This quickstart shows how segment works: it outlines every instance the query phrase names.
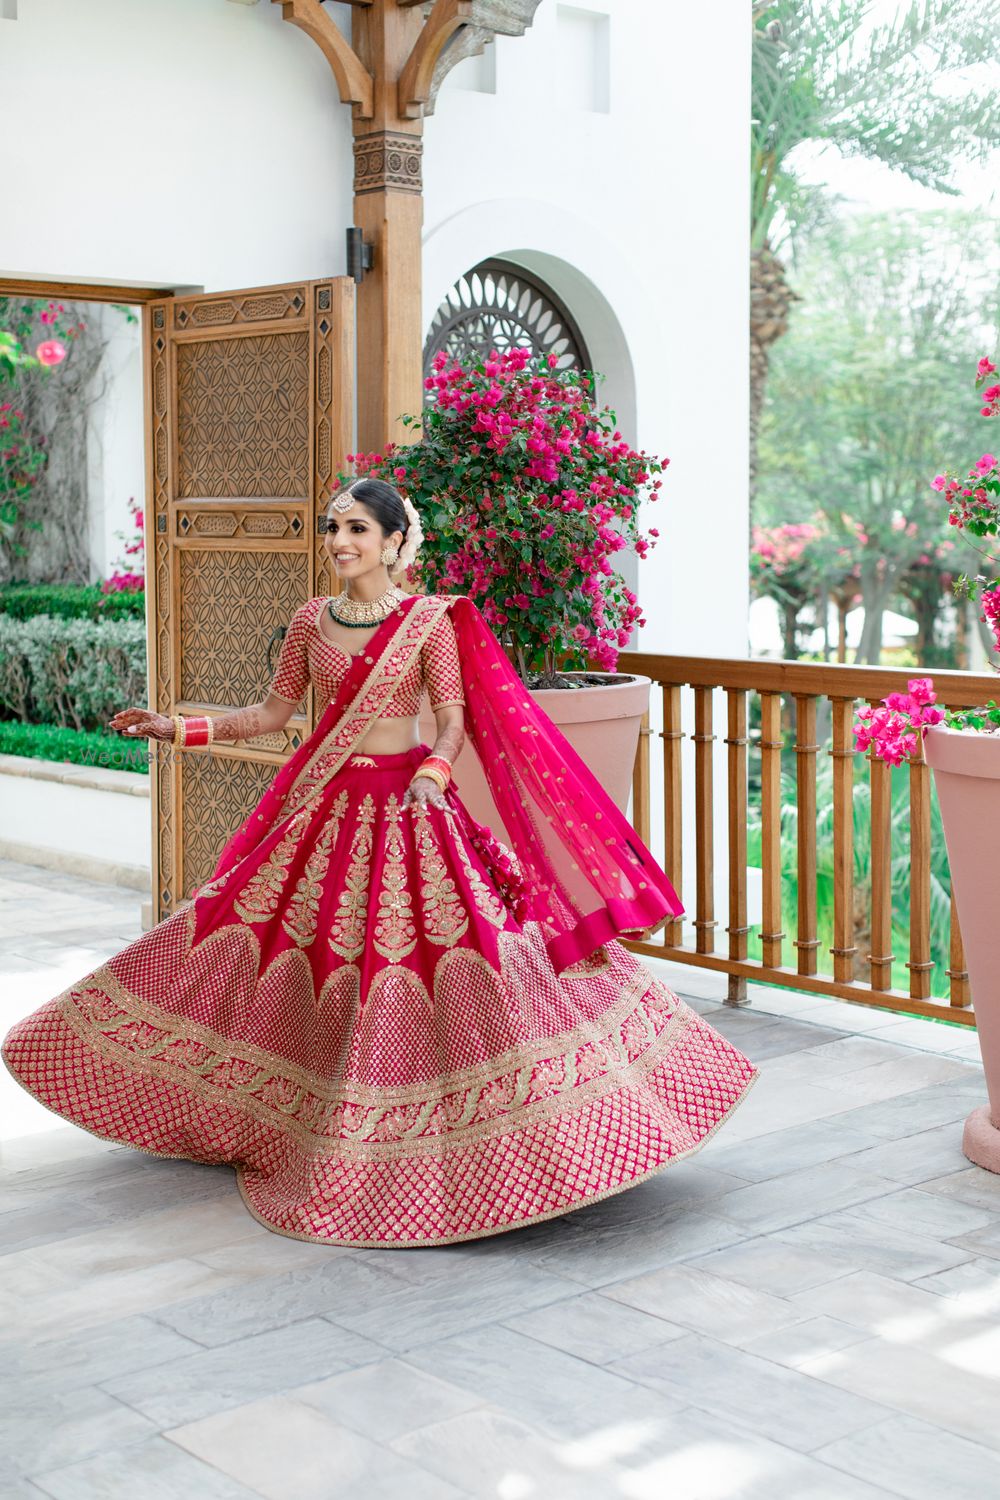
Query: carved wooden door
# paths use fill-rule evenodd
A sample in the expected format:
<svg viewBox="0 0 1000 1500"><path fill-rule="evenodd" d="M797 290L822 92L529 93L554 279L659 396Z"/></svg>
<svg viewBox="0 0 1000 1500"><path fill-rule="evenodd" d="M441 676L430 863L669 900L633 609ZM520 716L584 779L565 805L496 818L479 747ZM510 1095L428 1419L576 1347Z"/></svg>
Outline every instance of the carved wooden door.
<svg viewBox="0 0 1000 1500"><path fill-rule="evenodd" d="M352 442L354 395L354 282L343 278L156 301L145 306L147 473L146 527L151 701L159 712L199 713L252 703L261 697L269 680L268 650L300 604L317 593L334 593L316 534L316 514ZM280 765L313 726L313 704L307 700L280 734L184 755L162 750L152 768L154 912L159 920L171 914L210 873L227 838L259 798Z"/></svg>

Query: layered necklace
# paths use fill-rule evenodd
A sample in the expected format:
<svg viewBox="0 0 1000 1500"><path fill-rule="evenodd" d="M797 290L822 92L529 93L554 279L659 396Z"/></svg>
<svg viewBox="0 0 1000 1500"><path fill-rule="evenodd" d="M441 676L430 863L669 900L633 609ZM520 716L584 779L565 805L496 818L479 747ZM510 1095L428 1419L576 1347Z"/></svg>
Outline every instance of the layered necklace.
<svg viewBox="0 0 1000 1500"><path fill-rule="evenodd" d="M355 599L344 593L328 600L328 612L335 622L351 628L365 628L382 622L408 597L405 591L392 584L384 594L371 601Z"/></svg>

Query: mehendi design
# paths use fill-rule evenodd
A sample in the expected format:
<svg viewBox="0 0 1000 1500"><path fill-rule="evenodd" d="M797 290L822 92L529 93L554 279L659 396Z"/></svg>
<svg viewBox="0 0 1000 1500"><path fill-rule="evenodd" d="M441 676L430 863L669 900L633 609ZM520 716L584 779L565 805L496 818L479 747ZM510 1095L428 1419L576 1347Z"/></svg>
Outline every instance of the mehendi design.
<svg viewBox="0 0 1000 1500"><path fill-rule="evenodd" d="M263 725L264 713L262 704L255 704L215 717L213 721L213 741L233 741L249 739L268 732Z"/></svg>
<svg viewBox="0 0 1000 1500"><path fill-rule="evenodd" d="M446 759L453 766L464 743L464 728L456 723L447 726L437 734L432 750L432 754Z"/></svg>

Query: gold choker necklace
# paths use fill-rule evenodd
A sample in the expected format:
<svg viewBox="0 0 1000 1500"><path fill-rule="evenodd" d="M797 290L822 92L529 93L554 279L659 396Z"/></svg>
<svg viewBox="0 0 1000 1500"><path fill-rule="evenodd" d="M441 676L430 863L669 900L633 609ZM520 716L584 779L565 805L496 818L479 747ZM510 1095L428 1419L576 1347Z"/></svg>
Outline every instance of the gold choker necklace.
<svg viewBox="0 0 1000 1500"><path fill-rule="evenodd" d="M328 599L328 610L333 620L346 626L364 627L379 623L387 618L392 612L407 596L405 592L393 585L382 595L372 601L356 600L344 593Z"/></svg>

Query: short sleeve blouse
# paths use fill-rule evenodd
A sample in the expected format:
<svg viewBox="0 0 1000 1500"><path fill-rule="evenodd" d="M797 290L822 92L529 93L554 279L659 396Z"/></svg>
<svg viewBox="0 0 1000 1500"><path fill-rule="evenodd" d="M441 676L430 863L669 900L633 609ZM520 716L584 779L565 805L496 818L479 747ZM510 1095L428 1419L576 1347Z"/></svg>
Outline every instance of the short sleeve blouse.
<svg viewBox="0 0 1000 1500"><path fill-rule="evenodd" d="M351 662L350 654L322 633L319 621L327 600L317 597L301 607L292 618L281 648L270 692L285 702L298 706L311 682L322 704L334 699ZM414 661L399 680L383 713L383 717L408 717L418 715L423 691L427 690L432 711L449 704L463 705L465 700L457 641L449 614L445 610L435 624Z"/></svg>

